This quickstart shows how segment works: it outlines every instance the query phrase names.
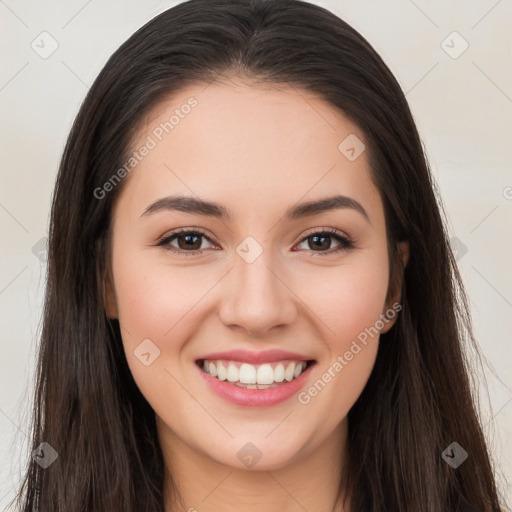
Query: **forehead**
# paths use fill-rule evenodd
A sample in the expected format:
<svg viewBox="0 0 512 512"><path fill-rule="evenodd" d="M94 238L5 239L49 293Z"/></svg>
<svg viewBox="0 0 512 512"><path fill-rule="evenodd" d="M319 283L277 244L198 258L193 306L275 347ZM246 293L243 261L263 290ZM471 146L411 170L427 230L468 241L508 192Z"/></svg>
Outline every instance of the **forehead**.
<svg viewBox="0 0 512 512"><path fill-rule="evenodd" d="M288 205L305 197L314 198L338 193L348 195L366 203L379 201L378 193L371 179L367 155L364 150L356 159L347 158L345 141L356 141L356 151L360 151L365 139L363 132L336 107L311 93L290 85L257 85L240 82L191 85L178 91L151 109L147 114L132 143L131 151L137 151L145 145L151 148L139 162L130 177L132 194L136 191L142 202L148 202L167 193L185 193L211 199L224 204L232 204L260 198L266 198L265 203L254 201L251 206L265 208L275 202Z"/></svg>
<svg viewBox="0 0 512 512"><path fill-rule="evenodd" d="M137 132L135 146L150 134L159 143L178 145L183 142L196 147L211 149L217 144L224 143L230 148L232 155L239 149L252 157L258 155L258 144L266 146L265 158L269 158L276 153L289 149L302 156L327 150L328 154L337 153L339 142L349 134L353 134L363 141L365 137L359 127L345 116L338 108L309 91L304 90L290 84L255 84L239 81L192 85L179 90L152 108L146 115L141 127Z"/></svg>

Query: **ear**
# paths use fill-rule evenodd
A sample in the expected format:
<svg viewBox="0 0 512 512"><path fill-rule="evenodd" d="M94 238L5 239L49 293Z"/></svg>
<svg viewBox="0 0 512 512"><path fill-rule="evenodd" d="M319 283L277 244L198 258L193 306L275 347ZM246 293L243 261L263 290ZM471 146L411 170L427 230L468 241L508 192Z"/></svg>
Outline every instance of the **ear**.
<svg viewBox="0 0 512 512"><path fill-rule="evenodd" d="M107 316L112 319L117 319L118 317L117 303L115 291L113 283L113 277L110 270L104 273L103 282L103 303Z"/></svg>
<svg viewBox="0 0 512 512"><path fill-rule="evenodd" d="M397 244L398 261L391 262L394 268L391 273L391 277L389 285L385 308L383 315L387 315L385 313L391 309L396 312L385 324L383 328L380 332L382 334L388 331L395 323L398 316L396 311L393 305L401 302L401 293L403 280L404 270L409 260L410 252L410 246L408 241L404 241Z"/></svg>

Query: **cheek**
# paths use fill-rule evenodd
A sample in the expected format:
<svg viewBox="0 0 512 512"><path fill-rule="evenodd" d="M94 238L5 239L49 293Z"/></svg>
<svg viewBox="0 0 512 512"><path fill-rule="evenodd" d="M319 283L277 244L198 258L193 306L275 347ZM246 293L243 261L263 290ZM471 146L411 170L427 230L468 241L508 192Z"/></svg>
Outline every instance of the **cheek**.
<svg viewBox="0 0 512 512"><path fill-rule="evenodd" d="M123 343L128 362L136 379L139 375L144 380L148 374L138 357L140 344L144 342L150 353L151 368L166 367L170 359L176 361L179 355L180 345L177 341L186 339L188 334L182 330L190 324L193 308L208 289L209 282L199 279L191 280L192 274L183 269L171 268L155 262L149 263L144 251L125 251L120 244L113 256L113 275L115 286L118 317L120 324ZM156 372L151 372L154 379ZM145 383L139 382L142 388Z"/></svg>
<svg viewBox="0 0 512 512"><path fill-rule="evenodd" d="M322 320L325 330L325 339L328 343L330 348L338 353L345 351L352 341L367 330L375 326L381 314L385 312L385 301L388 285L388 274L386 254L384 253L381 258L376 257L355 265L340 266L339 268L328 268L328 278L317 275L307 288L302 285L302 293L309 308Z"/></svg>
<svg viewBox="0 0 512 512"><path fill-rule="evenodd" d="M183 392L179 383L184 382L183 367L180 363L187 355L184 349L194 327L194 314L198 309L198 303L213 285L212 278L195 270L148 263L148 258L142 253L123 252L119 250L117 260L115 253L113 263L118 313L124 349L129 367L136 384L154 410L164 415L169 405L169 397L172 397L172 404L184 411L189 405L189 397Z"/></svg>
<svg viewBox="0 0 512 512"><path fill-rule="evenodd" d="M379 345L379 332L383 326L381 314L385 313L385 301L388 284L387 254L383 250L366 260L359 260L357 264L329 269L330 279L316 279L317 286L310 287L307 297L307 304L321 319L322 338L329 355L326 359L322 360L316 369L316 377L311 386L298 396L299 403L316 408L324 414L327 419L326 428L332 428L346 415L361 393L372 371Z"/></svg>
<svg viewBox="0 0 512 512"><path fill-rule="evenodd" d="M177 329L190 322L190 315L193 309L201 298L213 284L212 277L203 272L197 267L169 267L160 263L154 263L148 264L148 258L141 254L127 254L114 263L114 277L120 322L125 325L127 331L136 333L149 338L153 337L160 340L172 337L172 331Z"/></svg>

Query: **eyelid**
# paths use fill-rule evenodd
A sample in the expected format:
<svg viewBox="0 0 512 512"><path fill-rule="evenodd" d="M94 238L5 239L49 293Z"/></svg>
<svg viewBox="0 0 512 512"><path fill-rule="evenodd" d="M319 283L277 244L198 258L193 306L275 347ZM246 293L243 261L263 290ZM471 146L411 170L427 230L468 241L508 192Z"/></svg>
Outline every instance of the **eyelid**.
<svg viewBox="0 0 512 512"><path fill-rule="evenodd" d="M304 243L310 236L318 234L319 235L326 235L337 240L339 245L335 248L331 248L326 251L319 251L307 250L314 256L327 256L341 253L341 252L356 248L355 240L350 236L336 228L328 227L315 227L302 234L298 242L294 246Z"/></svg>
<svg viewBox="0 0 512 512"><path fill-rule="evenodd" d="M303 233L299 239L299 242L302 242L306 238L314 234L321 233L335 234L350 241L352 241L351 237L347 234L340 230L332 227L323 226L325 227L318 227L312 228Z"/></svg>
<svg viewBox="0 0 512 512"><path fill-rule="evenodd" d="M219 245L216 241L214 237L203 229L198 227L191 226L191 227L182 228L178 228L167 233L159 237L155 245L158 246L165 246L170 239L178 236L181 234L192 234L196 233L201 235L210 242L214 244ZM175 252L187 252L192 254L202 252L202 250L190 251L185 251L175 250Z"/></svg>
<svg viewBox="0 0 512 512"><path fill-rule="evenodd" d="M329 227L316 227L310 229L303 233L299 239L294 243L294 247L304 242L311 236L315 234L321 234L337 238L340 245L338 248L332 249L325 251L306 251L318 255L327 255L336 253L355 247L354 240L349 236L343 232L335 228ZM219 245L211 235L201 228L190 226L192 227L178 228L160 237L155 245L164 247L167 250L180 255L201 255L204 249L201 249L188 251L175 248L170 245L171 238L173 240L181 234L197 234L202 236L210 242L214 244Z"/></svg>

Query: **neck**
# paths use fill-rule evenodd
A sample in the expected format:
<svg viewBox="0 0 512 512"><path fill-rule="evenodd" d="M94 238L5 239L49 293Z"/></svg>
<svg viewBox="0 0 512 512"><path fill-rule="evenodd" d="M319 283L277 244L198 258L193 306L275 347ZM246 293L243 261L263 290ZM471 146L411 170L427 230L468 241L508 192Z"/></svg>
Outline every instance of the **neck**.
<svg viewBox="0 0 512 512"><path fill-rule="evenodd" d="M342 512L350 509L342 507L344 490L340 485L343 473L347 441L348 421L346 417L338 426L321 444L310 449L287 466L269 470L243 469L231 467L217 462L203 453L199 453L182 441L157 417L158 430L167 474L165 481L165 512L268 512L270 506L283 512L303 512L308 509L317 512ZM172 505L171 497L177 495L175 488L180 490L181 506Z"/></svg>

